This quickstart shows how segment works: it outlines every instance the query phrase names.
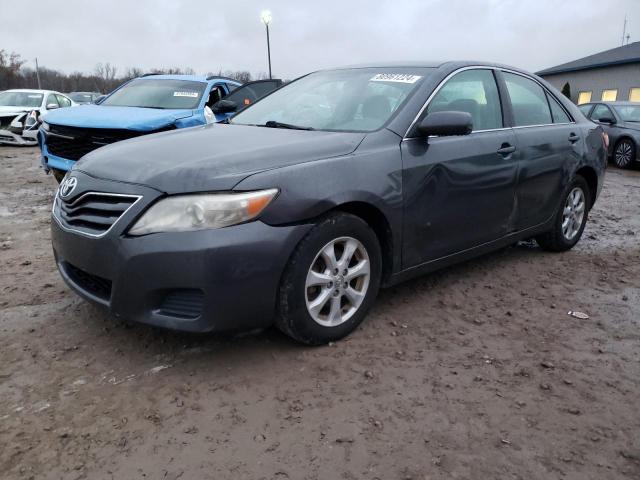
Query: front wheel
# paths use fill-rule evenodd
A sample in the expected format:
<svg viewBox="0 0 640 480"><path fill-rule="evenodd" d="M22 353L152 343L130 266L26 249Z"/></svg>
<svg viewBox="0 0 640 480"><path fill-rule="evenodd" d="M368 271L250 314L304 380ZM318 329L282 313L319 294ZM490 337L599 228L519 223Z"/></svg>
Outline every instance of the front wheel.
<svg viewBox="0 0 640 480"><path fill-rule="evenodd" d="M614 151L613 157L615 165L619 168L624 169L629 168L635 159L636 157L636 148L634 142L629 139L621 139L616 145Z"/></svg>
<svg viewBox="0 0 640 480"><path fill-rule="evenodd" d="M587 182L583 177L577 176L570 185L565 194L554 219L554 226L550 231L535 238L537 242L544 250L559 252L569 250L580 240L587 221L591 195Z"/></svg>
<svg viewBox="0 0 640 480"><path fill-rule="evenodd" d="M341 339L350 333L362 322L378 293L381 276L381 249L375 233L361 218L346 213L334 213L320 221L299 244L291 258L281 281L276 322L277 327L287 335L305 344L318 345Z"/></svg>

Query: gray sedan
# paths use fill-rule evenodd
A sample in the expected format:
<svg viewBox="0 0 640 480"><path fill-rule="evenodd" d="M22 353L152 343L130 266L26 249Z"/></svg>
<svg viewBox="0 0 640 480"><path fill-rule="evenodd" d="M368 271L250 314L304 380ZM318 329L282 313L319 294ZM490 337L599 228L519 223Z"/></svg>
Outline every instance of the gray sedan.
<svg viewBox="0 0 640 480"><path fill-rule="evenodd" d="M640 141L640 103L634 102L598 102L579 105L580 110L589 118L602 126L608 134L610 142L608 154L618 168L628 168L638 161L638 157Z"/></svg>
<svg viewBox="0 0 640 480"><path fill-rule="evenodd" d="M361 324L380 288L533 237L545 250L566 251L577 244L602 186L606 159L606 137L601 127L585 119L574 105L539 77L502 65L462 62L439 63L379 64L314 72L288 84L246 108L228 122L149 135L98 148L78 161L62 182L53 205L52 242L59 271L69 286L86 299L103 306L116 316L167 328L198 332L260 328L274 324L295 339L308 344L321 344L344 337Z"/></svg>

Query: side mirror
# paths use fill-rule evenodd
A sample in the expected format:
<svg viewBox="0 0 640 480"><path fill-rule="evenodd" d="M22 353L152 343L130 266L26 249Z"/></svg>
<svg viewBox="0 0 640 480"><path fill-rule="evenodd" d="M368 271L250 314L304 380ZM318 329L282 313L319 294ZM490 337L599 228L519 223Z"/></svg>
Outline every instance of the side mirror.
<svg viewBox="0 0 640 480"><path fill-rule="evenodd" d="M212 108L213 113L218 114L222 114L234 112L238 109L238 105L234 102L229 100L224 100L224 99L215 103Z"/></svg>
<svg viewBox="0 0 640 480"><path fill-rule="evenodd" d="M53 104L53 103L51 104L47 104L46 107L47 110L51 110L59 108L59 105L57 104Z"/></svg>
<svg viewBox="0 0 640 480"><path fill-rule="evenodd" d="M473 129L473 120L471 115L467 112L455 111L443 111L429 114L421 121L417 128L417 133L421 136L427 137L432 135L439 136L450 136L467 135L471 133Z"/></svg>
<svg viewBox="0 0 640 480"><path fill-rule="evenodd" d="M603 117L598 119L598 121L601 123L608 124L612 125L616 123L616 120L610 117Z"/></svg>

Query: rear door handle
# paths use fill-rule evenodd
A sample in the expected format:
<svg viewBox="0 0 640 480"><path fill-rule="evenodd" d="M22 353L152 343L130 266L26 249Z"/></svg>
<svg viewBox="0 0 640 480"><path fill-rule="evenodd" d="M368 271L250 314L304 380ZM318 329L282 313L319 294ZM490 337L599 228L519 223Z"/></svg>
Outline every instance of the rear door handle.
<svg viewBox="0 0 640 480"><path fill-rule="evenodd" d="M497 153L503 156L507 156L515 152L516 151L516 147L509 144L503 144L501 148L497 150Z"/></svg>
<svg viewBox="0 0 640 480"><path fill-rule="evenodd" d="M574 133L571 133L568 139L569 141L569 142L573 143L577 142L580 138L579 136Z"/></svg>

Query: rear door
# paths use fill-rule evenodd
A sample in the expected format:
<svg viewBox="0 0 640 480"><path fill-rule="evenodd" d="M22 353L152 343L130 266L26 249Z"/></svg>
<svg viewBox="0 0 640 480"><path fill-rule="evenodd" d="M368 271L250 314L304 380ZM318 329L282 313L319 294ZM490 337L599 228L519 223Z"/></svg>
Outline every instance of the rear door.
<svg viewBox="0 0 640 480"><path fill-rule="evenodd" d="M403 267L406 268L433 260L501 238L507 233L514 208L515 185L517 166L514 156L516 149L514 134L504 123L499 92L492 68L464 69L446 81L432 98L425 111L425 115L437 111L463 111L471 114L473 121L473 132L465 136L418 138L405 138L402 144L404 208L403 248Z"/></svg>
<svg viewBox="0 0 640 480"><path fill-rule="evenodd" d="M555 213L571 166L577 159L581 153L583 141L580 137L581 131L558 101L535 80L527 76L512 72L502 71L501 77L508 95L513 126L518 146L517 160L519 165L518 180L516 190L516 206L514 230L519 231L544 223Z"/></svg>

